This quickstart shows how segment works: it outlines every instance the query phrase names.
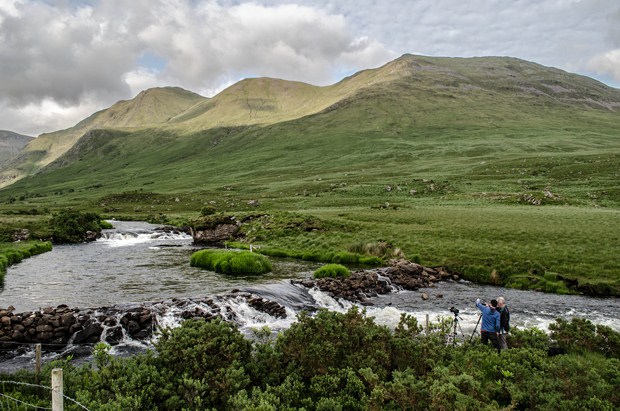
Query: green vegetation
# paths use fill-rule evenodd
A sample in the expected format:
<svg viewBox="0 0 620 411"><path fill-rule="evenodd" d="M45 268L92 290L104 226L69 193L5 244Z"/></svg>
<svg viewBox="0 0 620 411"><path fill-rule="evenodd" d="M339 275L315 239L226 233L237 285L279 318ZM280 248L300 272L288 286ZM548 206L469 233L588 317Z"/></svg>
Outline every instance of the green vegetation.
<svg viewBox="0 0 620 411"><path fill-rule="evenodd" d="M52 241L57 244L64 243L81 243L90 240L96 239L96 234L100 233L103 225L107 225L101 223L101 218L98 214L90 212L82 212L70 209L63 209L52 217L50 223L52 231Z"/></svg>
<svg viewBox="0 0 620 411"><path fill-rule="evenodd" d="M69 138L48 134L27 162L5 172L14 175L28 174L40 166L41 152L68 150L36 175L24 178L0 191L0 221L15 221L18 216L27 224L66 207L97 212L103 216L185 225L200 212L205 219L223 213L243 219L250 214L255 217L244 223L245 245L254 244L262 254L294 257L330 263L374 265L401 255L433 267L441 265L474 281L554 292L579 292L604 295L620 295L620 263L616 257L620 242L617 230L620 214L619 168L620 93L590 79L511 58L448 59L405 56L383 67L359 73L332 86L320 88L268 79L247 80L208 100L177 89L157 90L138 101L124 102L118 126L113 123L119 107L88 119L86 128L108 126L89 133L68 148L61 145ZM161 110L152 125L143 116L160 101L174 102ZM370 244L393 244L389 252L377 252ZM373 259L353 262L353 254ZM165 91L166 99L154 98Z"/></svg>
<svg viewBox="0 0 620 411"><path fill-rule="evenodd" d="M24 242L16 242L8 243L0 242L0 284L3 284L5 274L8 267L14 264L21 262L23 259L52 250L52 246L51 242L29 241Z"/></svg>
<svg viewBox="0 0 620 411"><path fill-rule="evenodd" d="M349 277L351 273L350 273L349 269L342 265L338 264L328 264L321 267L314 272L313 275L314 278L326 278L324 277L336 278Z"/></svg>
<svg viewBox="0 0 620 411"><path fill-rule="evenodd" d="M190 409L253 410L427 410L466 409L574 410L589 409L611 410L620 407L620 395L617 389L620 379L620 334L602 326L596 326L585 320L557 321L549 335L536 329L514 330L509 349L499 354L491 348L475 342L454 347L445 341L451 326L445 320L432 325L433 332L426 335L413 317L403 315L394 331L376 324L362 312L353 309L344 314L320 310L315 317L302 313L295 324L272 340L269 329L257 330L253 340L245 339L235 327L218 319L211 322L187 320L178 328L165 331L155 346L155 351L127 358L113 357L105 344L99 344L94 353L95 363L75 367L65 359L47 365L42 374L48 379L51 368L61 366L64 371L64 393L89 409L106 410L173 410ZM49 392L4 384L4 394L49 408ZM34 383L35 374L23 371L12 375L0 375L0 381L7 380ZM548 350L551 346L566 354L549 357ZM67 411L78 410L77 404L65 402Z"/></svg>
<svg viewBox="0 0 620 411"><path fill-rule="evenodd" d="M220 273L240 275L254 275L263 274L272 271L272 267L270 262L265 256L250 252L242 251L241 252L211 249L205 249L192 254L190 260L191 266L199 267Z"/></svg>

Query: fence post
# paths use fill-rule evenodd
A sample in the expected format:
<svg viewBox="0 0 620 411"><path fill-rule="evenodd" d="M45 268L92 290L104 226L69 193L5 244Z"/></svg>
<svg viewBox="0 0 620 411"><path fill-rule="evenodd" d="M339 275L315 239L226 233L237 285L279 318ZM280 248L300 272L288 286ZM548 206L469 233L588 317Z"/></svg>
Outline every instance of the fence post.
<svg viewBox="0 0 620 411"><path fill-rule="evenodd" d="M35 344L35 362L36 378L36 382L39 383L41 368L41 349L42 347L40 343Z"/></svg>
<svg viewBox="0 0 620 411"><path fill-rule="evenodd" d="M56 368L52 370L51 378L52 376L52 411L63 411L64 407L63 402L63 372L62 368Z"/></svg>
<svg viewBox="0 0 620 411"><path fill-rule="evenodd" d="M429 335L430 331L429 322L429 315L427 312L425 319L425 330L427 335Z"/></svg>

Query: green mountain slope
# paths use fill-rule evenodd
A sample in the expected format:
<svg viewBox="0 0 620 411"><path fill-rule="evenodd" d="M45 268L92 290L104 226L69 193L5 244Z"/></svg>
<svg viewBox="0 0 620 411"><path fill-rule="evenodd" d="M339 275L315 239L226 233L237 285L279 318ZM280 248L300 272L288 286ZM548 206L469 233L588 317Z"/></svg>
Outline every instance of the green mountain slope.
<svg viewBox="0 0 620 411"><path fill-rule="evenodd" d="M91 130L104 128L127 129L140 129L161 124L197 103L207 99L192 92L176 87L166 87L146 90L138 94L134 99L127 101L120 101L109 108L95 113L71 128L51 133L43 134L30 142L23 152L4 166L0 172L0 187L11 183L27 175L33 174L62 155L68 150L86 133Z"/></svg>
<svg viewBox="0 0 620 411"><path fill-rule="evenodd" d="M71 177L96 181L116 191L121 180L129 189L154 180L161 189L189 189L210 183L222 184L233 178L243 178L242 183L256 185L258 175L271 175L280 170L292 171L295 178L338 170L366 178L373 174L398 175L418 169L429 170L429 174L461 175L480 172L481 165L500 160L509 164L516 159L543 156L616 154L620 124L620 92L588 78L512 58L434 58L406 55L380 68L361 72L329 87L319 87L273 79L252 79L241 81L209 100L180 89L147 90L131 101L117 103L109 109L95 114L69 130L39 137L28 146L33 171L48 163L37 178L56 179L60 185L74 185ZM32 162L38 152L42 158ZM92 132L106 127L109 131Z"/></svg>
<svg viewBox="0 0 620 411"><path fill-rule="evenodd" d="M139 188L146 184L155 184L159 191L191 190L204 187L207 191L229 183L274 192L286 186L288 191L302 189L306 181L320 175L323 182L339 183L419 174L447 178L474 176L480 185L462 188L468 192L497 192L493 185L504 176L511 189L519 190L518 161L571 163L569 159L596 156L613 157L618 154L620 121L620 92L587 78L511 58L458 59L417 57L407 55L378 69L361 72L332 86L322 88L270 79L245 80L209 100L203 100L158 127L150 127L143 119L137 129L128 127L88 132L68 151L40 172L35 179L17 185L15 189L34 188L36 181L49 181L36 191L44 191L55 185L76 188L98 184L107 192ZM242 106L241 95L253 96L254 102L264 97L263 111ZM120 112L116 106L96 115L114 118L109 112ZM493 164L499 164L500 170L488 177ZM606 194L617 200L613 189ZM277 121L288 117L298 117L287 121Z"/></svg>

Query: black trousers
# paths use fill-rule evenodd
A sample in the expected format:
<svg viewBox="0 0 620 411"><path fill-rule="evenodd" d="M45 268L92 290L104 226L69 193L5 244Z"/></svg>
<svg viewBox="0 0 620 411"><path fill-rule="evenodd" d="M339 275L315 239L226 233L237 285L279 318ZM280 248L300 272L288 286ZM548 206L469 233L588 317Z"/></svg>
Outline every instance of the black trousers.
<svg viewBox="0 0 620 411"><path fill-rule="evenodd" d="M488 344L489 340L493 346L494 347L499 350L500 348L499 343L499 339L497 333L492 332L488 332L483 330L481 332L481 342L484 344Z"/></svg>

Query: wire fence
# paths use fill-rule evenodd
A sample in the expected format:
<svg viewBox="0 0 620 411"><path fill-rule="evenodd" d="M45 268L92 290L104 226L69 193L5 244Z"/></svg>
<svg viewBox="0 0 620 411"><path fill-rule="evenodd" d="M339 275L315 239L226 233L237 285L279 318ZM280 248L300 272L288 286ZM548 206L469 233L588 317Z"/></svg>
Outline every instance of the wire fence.
<svg viewBox="0 0 620 411"><path fill-rule="evenodd" d="M16 381L1 381L0 383L2 388L0 395L0 411L28 411L35 410L39 411L48 410L54 410L52 402L52 394L55 390L53 387L37 384L28 383ZM12 395L16 395L14 392L20 388L26 389L26 387L31 388L42 389L46 392L42 397L49 397L49 401L45 400L40 401L52 406L49 407L38 404L34 404L8 394L9 391ZM76 400L62 393L62 398L74 404L83 410L90 411L87 407L80 403ZM12 387L12 390L7 389L7 386ZM62 392L62 383L59 391Z"/></svg>

